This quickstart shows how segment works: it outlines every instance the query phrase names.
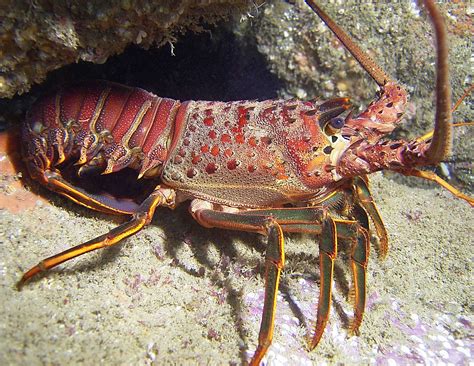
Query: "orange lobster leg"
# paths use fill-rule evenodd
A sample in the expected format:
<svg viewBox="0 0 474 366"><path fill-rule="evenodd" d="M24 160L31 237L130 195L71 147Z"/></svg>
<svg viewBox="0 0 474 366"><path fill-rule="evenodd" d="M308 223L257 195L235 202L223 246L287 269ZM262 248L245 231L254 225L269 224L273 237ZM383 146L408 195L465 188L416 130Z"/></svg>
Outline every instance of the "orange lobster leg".
<svg viewBox="0 0 474 366"><path fill-rule="evenodd" d="M380 256L382 259L385 258L388 252L388 235L384 225L381 217L375 204L369 189L367 176L364 180L362 177L357 177L353 179L353 190L357 201L370 216L374 224L377 235L379 239ZM368 230L368 226L366 229Z"/></svg>
<svg viewBox="0 0 474 366"><path fill-rule="evenodd" d="M266 252L265 265L265 294L263 311L257 348L250 365L259 365L273 339L274 322L276 306L276 301L281 271L284 265L284 240L283 231L280 225L272 218L266 215L262 216L257 213L254 215L242 215L231 213L225 213L207 209L203 210L199 210L194 213L197 220L205 226L231 228L235 230L248 231L256 231L264 233L268 236L268 244Z"/></svg>
<svg viewBox="0 0 474 366"><path fill-rule="evenodd" d="M45 170L42 177L41 182L50 189L70 199L76 203L91 209L102 212L113 214L132 214L139 211L139 205L128 199L117 199L108 194L93 194L71 184L64 179L59 172L55 172L50 170Z"/></svg>
<svg viewBox="0 0 474 366"><path fill-rule="evenodd" d="M472 206L474 206L474 198L471 197L463 193L438 176L434 173L429 171L424 171L417 169L414 168L410 169L405 169L401 170L401 173L408 176L414 176L433 181L449 191L455 196L468 202ZM474 87L474 83L464 94L455 104L451 111L453 111L457 108L464 98L471 92ZM418 138L417 141L427 141L432 139L434 131L431 131L426 134ZM453 123L452 126L454 127L469 126L474 126L474 122L462 122L460 123Z"/></svg>
<svg viewBox="0 0 474 366"><path fill-rule="evenodd" d="M284 241L282 232L300 232L317 234L321 237L319 245L320 256L321 286L317 313L316 326L309 341L309 346L312 350L318 343L323 333L329 317L334 266L334 260L337 255L337 240L339 227L341 237L351 239L353 243L351 257L354 285L354 320L351 325L351 332L356 333L362 320L365 304L365 274L369 252L368 225L368 216L362 208L356 204L357 217L367 229L363 227L355 221L347 220L334 220L323 212L319 207L269 209L261 210L251 210L234 213L223 212L210 209L197 209L192 212L197 221L207 227L216 227L244 231L259 232L268 236L265 271L265 300L259 336L259 343L250 365L258 365L267 351L273 336L274 320L279 279L284 262Z"/></svg>
<svg viewBox="0 0 474 366"><path fill-rule="evenodd" d="M362 321L365 308L366 296L366 270L368 262L370 241L367 230L361 224L356 221L335 219L336 229L338 238L348 239L352 242L351 251L351 265L353 281L352 288L350 296L354 304L354 316L349 327L349 333L354 334L358 334L358 329ZM321 224L289 224L281 226L285 232L294 232L321 235ZM368 221L367 215L363 210L359 210L361 215L357 218L361 220L364 215L367 223ZM313 334L318 334L324 330L321 324L320 327L314 330ZM317 346L310 340L310 350Z"/></svg>
<svg viewBox="0 0 474 366"><path fill-rule="evenodd" d="M323 221L321 238L319 244L319 256L321 276L320 277L320 289L316 323L314 331L310 340L309 341L309 348L310 350L314 349L319 342L326 327L327 322L329 318L331 300L332 298L332 286L334 270L334 261L337 255L337 241L336 224L329 216Z"/></svg>
<svg viewBox="0 0 474 366"><path fill-rule="evenodd" d="M430 180L440 185L447 190L457 197L464 200L474 207L474 198L471 197L463 193L438 176L434 173L429 171L424 171L416 169L405 169L402 171L402 175L419 177L425 179Z"/></svg>
<svg viewBox="0 0 474 366"><path fill-rule="evenodd" d="M349 328L349 333L359 335L359 328L362 322L366 301L366 273L370 250L369 227L369 221L368 216L364 208L360 205L355 205L353 209L353 214L359 224L355 228L355 235L352 236L353 242L351 250L351 264L353 279L352 290L350 294L354 304L354 315Z"/></svg>
<svg viewBox="0 0 474 366"><path fill-rule="evenodd" d="M258 341L258 346L253 358L252 363L258 365L262 359L271 343L273 338L274 322L276 306L276 301L281 271L284 265L284 240L282 227L273 221L268 226L268 246L266 251L265 266L265 294L263 311Z"/></svg>
<svg viewBox="0 0 474 366"><path fill-rule="evenodd" d="M159 206L173 207L174 203L174 190L158 188L139 206L136 213L134 213L131 220L113 229L107 233L77 246L43 260L37 265L33 267L24 274L17 285L20 288L28 280L41 272L46 271L66 261L86 253L102 248L115 245L124 239L134 234L140 230L152 220L155 210Z"/></svg>

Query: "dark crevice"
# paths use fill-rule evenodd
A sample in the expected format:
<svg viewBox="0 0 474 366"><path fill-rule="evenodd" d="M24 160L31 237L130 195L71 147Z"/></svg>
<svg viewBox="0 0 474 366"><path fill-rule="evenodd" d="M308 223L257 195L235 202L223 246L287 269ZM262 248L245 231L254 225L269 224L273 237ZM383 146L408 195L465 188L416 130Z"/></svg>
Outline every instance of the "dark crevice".
<svg viewBox="0 0 474 366"><path fill-rule="evenodd" d="M223 27L216 27L209 31L197 34L189 32L174 44L174 55L171 54L171 45L145 50L135 46L128 47L124 53L110 58L106 63L99 65L85 62L69 65L49 73L47 80L42 84L34 86L29 93L10 99L0 99L0 130L20 122L32 102L40 95L61 85L81 80L102 79L142 88L157 95L182 100L220 100L224 101L252 99L261 100L275 98L281 85L277 77L268 71L265 59L251 43L244 39L238 38L231 32Z"/></svg>

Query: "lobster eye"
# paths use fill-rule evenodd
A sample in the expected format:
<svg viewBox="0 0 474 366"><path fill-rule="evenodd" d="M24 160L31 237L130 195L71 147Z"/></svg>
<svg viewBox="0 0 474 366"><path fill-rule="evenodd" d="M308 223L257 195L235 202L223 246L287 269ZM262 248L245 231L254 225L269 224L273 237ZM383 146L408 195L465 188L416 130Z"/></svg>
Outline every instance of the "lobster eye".
<svg viewBox="0 0 474 366"><path fill-rule="evenodd" d="M344 119L340 117L334 117L336 118L332 118L329 122L330 126L335 129L341 129L344 125Z"/></svg>

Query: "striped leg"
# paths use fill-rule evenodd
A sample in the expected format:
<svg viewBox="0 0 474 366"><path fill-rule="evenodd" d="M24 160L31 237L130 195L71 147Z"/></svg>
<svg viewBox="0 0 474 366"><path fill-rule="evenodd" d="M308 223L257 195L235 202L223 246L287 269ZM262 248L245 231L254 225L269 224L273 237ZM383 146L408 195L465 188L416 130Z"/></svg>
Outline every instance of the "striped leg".
<svg viewBox="0 0 474 366"><path fill-rule="evenodd" d="M47 170L43 172L43 176L41 182L50 189L70 199L76 203L91 209L102 212L112 214L132 214L136 212L140 209L139 205L129 199L117 199L110 195L105 193L101 194L93 194L73 185L64 179L60 173L56 171Z"/></svg>
<svg viewBox="0 0 474 366"><path fill-rule="evenodd" d="M370 192L368 184L368 178L357 177L353 179L353 184L352 191L356 198L356 202L360 204L365 212L370 216L374 224L377 235L379 239L379 252L381 259L385 258L388 252L388 235L380 215ZM361 215L359 209L358 214L362 221L366 220ZM364 227L368 232L368 222Z"/></svg>
<svg viewBox="0 0 474 366"><path fill-rule="evenodd" d="M129 221L96 238L43 260L37 265L33 267L24 274L16 287L21 288L24 283L41 272L46 271L66 261L86 253L102 248L115 245L124 239L134 234L139 231L152 220L155 210L159 206L163 206L170 207L174 206L174 202L175 194L173 190L158 188L140 205Z"/></svg>
<svg viewBox="0 0 474 366"><path fill-rule="evenodd" d="M258 346L250 365L259 365L272 341L273 337L274 323L277 295L281 271L284 265L284 242L283 231L280 225L274 219L267 215L251 214L245 215L241 215L237 213L225 213L208 209L201 209L193 212L193 216L197 219L197 221L207 227L216 227L247 231L254 231L265 233L268 237L268 244L266 252L265 265L265 292L263 312L259 334Z"/></svg>
<svg viewBox="0 0 474 366"><path fill-rule="evenodd" d="M329 317L332 294L331 292L334 269L334 261L337 255L337 237L349 238L354 242L351 252L351 259L355 291L354 306L355 318L353 322L354 331L361 323L365 302L365 272L367 261L369 240L366 230L355 221L347 220L336 220L325 214L318 207L257 210L250 210L238 212L224 212L211 209L212 205L202 201L195 200L191 206L191 212L194 218L205 227L217 227L227 229L262 233L268 236L268 244L265 265L265 299L257 349L250 364L258 366L272 341L276 306L276 297L280 274L284 264L284 242L282 232L300 232L316 234L320 236L319 248L320 252L321 287L317 312L316 326L309 341L309 346L312 350L318 343L322 336Z"/></svg>
<svg viewBox="0 0 474 366"><path fill-rule="evenodd" d="M349 327L349 333L359 335L359 328L362 322L366 301L366 271L370 252L369 223L368 216L365 210L359 205L355 205L353 209L353 214L359 224L355 227L355 235L352 236L351 259L351 264L353 279L352 289L350 295L354 305L354 316Z"/></svg>
<svg viewBox="0 0 474 366"><path fill-rule="evenodd" d="M320 277L320 290L315 328L312 335L309 340L309 348L310 350L314 349L319 342L322 336L329 318L330 308L332 296L332 286L334 270L334 261L337 255L337 244L336 223L330 218L328 217L323 221L322 226L321 237L319 243L319 260L321 276Z"/></svg>

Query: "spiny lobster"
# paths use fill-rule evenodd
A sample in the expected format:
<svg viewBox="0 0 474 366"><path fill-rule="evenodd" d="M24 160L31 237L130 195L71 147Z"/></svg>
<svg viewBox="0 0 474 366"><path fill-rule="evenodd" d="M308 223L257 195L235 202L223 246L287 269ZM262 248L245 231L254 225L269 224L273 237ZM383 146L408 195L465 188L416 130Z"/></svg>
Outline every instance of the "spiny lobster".
<svg viewBox="0 0 474 366"><path fill-rule="evenodd" d="M103 81L84 83L63 88L38 100L28 114L22 132L24 160L31 177L47 187L82 205L102 212L131 216L130 221L92 240L43 260L24 274L18 286L39 273L87 252L117 244L149 224L158 206L173 208L180 203L191 199L189 210L194 219L203 226L260 233L268 237L265 264L265 299L257 349L251 361L252 366L260 363L272 341L278 284L284 264L284 232L310 233L319 236L320 292L315 328L310 336L309 349L315 348L322 336L329 316L335 259L340 238L351 242L351 264L353 279L354 314L350 327L351 333L358 333L363 317L366 300L366 277L370 240L369 216L379 240L381 258L387 255L388 241L386 230L369 191L367 174L381 170L390 170L435 181L472 205L474 201L430 172L422 171L416 167L438 164L450 153L452 132L446 37L443 21L432 0L423 1L435 28L437 40L436 122L433 132L411 141L384 139L401 121L407 102L407 93L374 62L311 0L305 1L333 32L380 87L380 96L356 117L349 111L351 104L348 98L310 101L279 100L222 102L190 101L183 102L159 97L140 89ZM72 162L79 176L116 173L126 168L137 170L138 179L150 179L157 187L140 204L101 193L92 193L68 181L61 173Z"/></svg>

